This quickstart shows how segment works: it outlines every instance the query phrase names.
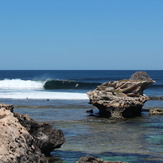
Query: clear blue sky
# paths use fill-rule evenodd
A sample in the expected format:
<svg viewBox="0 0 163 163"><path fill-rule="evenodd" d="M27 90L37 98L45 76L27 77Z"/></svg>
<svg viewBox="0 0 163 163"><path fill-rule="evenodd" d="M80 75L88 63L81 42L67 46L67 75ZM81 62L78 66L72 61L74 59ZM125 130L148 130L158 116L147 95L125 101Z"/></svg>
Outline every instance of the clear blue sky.
<svg viewBox="0 0 163 163"><path fill-rule="evenodd" d="M104 69L108 70L119 69L163 69L163 0L0 0L0 69L51 69L55 70L62 69Z"/></svg>

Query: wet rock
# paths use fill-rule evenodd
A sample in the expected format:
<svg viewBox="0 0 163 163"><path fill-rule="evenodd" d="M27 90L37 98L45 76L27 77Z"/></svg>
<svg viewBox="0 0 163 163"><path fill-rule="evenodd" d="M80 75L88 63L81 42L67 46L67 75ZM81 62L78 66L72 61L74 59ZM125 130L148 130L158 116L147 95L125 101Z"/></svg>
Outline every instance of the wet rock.
<svg viewBox="0 0 163 163"><path fill-rule="evenodd" d="M53 128L49 125L45 123L41 123L37 122L32 119L27 115L22 115L17 113L13 113L13 107L12 105L0 104L0 159L0 163L48 163L48 159L44 156L50 154L50 152L56 148L58 148L64 143L65 139L61 130L58 130Z"/></svg>
<svg viewBox="0 0 163 163"><path fill-rule="evenodd" d="M62 131L54 128L48 124L39 122L37 122L32 119L27 115L23 115L18 113L15 113L14 116L17 117L17 118L22 126L24 126L27 130L32 136L35 140L36 144L41 150L45 155L50 155L50 151L51 152L56 148L58 148L64 143L65 139L63 134Z"/></svg>
<svg viewBox="0 0 163 163"><path fill-rule="evenodd" d="M152 108L154 109L150 109L149 114L150 115L163 115L163 108Z"/></svg>
<svg viewBox="0 0 163 163"><path fill-rule="evenodd" d="M132 75L130 79L117 81L112 81L104 83L96 88L95 90L87 92L88 95L90 100L90 104L94 105L95 106L99 109L99 115L103 117L120 119L123 118L128 118L138 116L142 115L141 114L141 110L145 102L149 99L147 96L143 95L143 91L151 85L154 81L144 72L136 72L136 73Z"/></svg>
<svg viewBox="0 0 163 163"><path fill-rule="evenodd" d="M124 163L120 161L104 161L100 159L96 158L92 156L83 156L85 157L81 157L76 163Z"/></svg>

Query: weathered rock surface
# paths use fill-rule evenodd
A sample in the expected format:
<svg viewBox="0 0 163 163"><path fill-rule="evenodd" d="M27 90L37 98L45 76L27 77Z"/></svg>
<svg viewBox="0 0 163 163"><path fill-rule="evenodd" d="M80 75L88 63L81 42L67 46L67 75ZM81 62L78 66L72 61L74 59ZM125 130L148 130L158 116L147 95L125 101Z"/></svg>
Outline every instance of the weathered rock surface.
<svg viewBox="0 0 163 163"><path fill-rule="evenodd" d="M150 109L149 114L150 115L163 115L163 108L152 108L154 109Z"/></svg>
<svg viewBox="0 0 163 163"><path fill-rule="evenodd" d="M76 163L124 163L120 161L104 161L100 159L96 158L92 156L83 156L85 157L81 157Z"/></svg>
<svg viewBox="0 0 163 163"><path fill-rule="evenodd" d="M142 107L147 100L149 99L148 97L143 95L143 91L151 85L154 81L144 72L136 72L136 73L132 75L130 79L117 81L112 81L104 83L96 88L96 89L87 93L89 97L90 101L90 104L92 104L98 108L100 112L99 111L99 115L103 117L114 118L127 118L131 117L140 116Z"/></svg>
<svg viewBox="0 0 163 163"><path fill-rule="evenodd" d="M65 139L63 134L62 131L54 128L48 124L39 122L37 122L32 119L27 115L23 115L18 113L15 113L14 116L17 117L17 118L22 126L25 127L30 134L35 140L36 145L38 146L45 155L50 155L50 152L54 150L56 148L58 148L64 143Z"/></svg>
<svg viewBox="0 0 163 163"><path fill-rule="evenodd" d="M13 105L3 104L5 103L0 103L0 108L5 108L7 110L11 110L9 111L13 112L14 106Z"/></svg>
<svg viewBox="0 0 163 163"><path fill-rule="evenodd" d="M61 131L59 130L54 129L48 125L43 123L38 123L31 119L29 116L13 113L13 107L12 105L0 104L0 158L0 163L48 163L48 161L44 154L48 154L55 148L60 147L62 143L63 145L64 139L64 137Z"/></svg>

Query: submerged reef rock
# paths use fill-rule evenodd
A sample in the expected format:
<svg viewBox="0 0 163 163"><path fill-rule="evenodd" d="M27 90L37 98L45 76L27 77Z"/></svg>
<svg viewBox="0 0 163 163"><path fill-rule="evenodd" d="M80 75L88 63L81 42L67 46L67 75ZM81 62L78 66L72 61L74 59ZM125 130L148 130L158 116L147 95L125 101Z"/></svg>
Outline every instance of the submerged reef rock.
<svg viewBox="0 0 163 163"><path fill-rule="evenodd" d="M154 109L150 109L149 114L150 115L163 115L163 108L152 108Z"/></svg>
<svg viewBox="0 0 163 163"><path fill-rule="evenodd" d="M130 79L126 79L118 81L112 81L104 83L96 88L95 90L87 92L87 94L90 100L90 104L94 105L95 106L99 109L99 116L110 118L114 118L117 119L134 117L142 115L141 114L141 110L145 102L149 99L147 96L143 95L143 91L155 82L148 76L146 72L141 72L141 71L133 74Z"/></svg>
<svg viewBox="0 0 163 163"><path fill-rule="evenodd" d="M44 156L51 153L50 152L55 148L57 148L61 146L64 142L64 137L61 131L53 128L50 125L42 123L39 123L33 120L28 116L26 115L22 115L17 113L13 113L13 107L12 105L0 104L0 131L1 129L0 136L0 163L35 163L48 163L48 159Z"/></svg>
<svg viewBox="0 0 163 163"><path fill-rule="evenodd" d="M96 158L92 156L83 156L85 157L81 157L76 163L124 163L120 161L104 161L100 159ZM127 163L127 162L126 161L126 163Z"/></svg>

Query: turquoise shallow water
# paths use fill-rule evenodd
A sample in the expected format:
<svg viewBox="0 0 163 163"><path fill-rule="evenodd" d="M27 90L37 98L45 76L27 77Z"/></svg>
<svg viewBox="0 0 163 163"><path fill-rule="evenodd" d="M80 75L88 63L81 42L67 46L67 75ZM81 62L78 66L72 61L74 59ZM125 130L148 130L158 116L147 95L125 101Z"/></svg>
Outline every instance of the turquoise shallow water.
<svg viewBox="0 0 163 163"><path fill-rule="evenodd" d="M93 155L100 158L113 161L116 160L126 161L133 162L147 162L151 161L158 162L162 162L163 156L163 139L162 134L163 136L163 132L162 130L163 126L160 122L160 118L154 117L148 117L144 116L144 117L134 119L120 122L113 124L108 123L107 120L103 119L97 120L95 119L82 122L72 122L64 124L57 124L57 127L61 128L65 133L67 137L67 141L62 148L55 152L54 155L56 154L62 158L64 163L67 161L72 162L65 156L67 152L71 156L70 158L76 157L77 160L78 155ZM74 153L78 153L77 155Z"/></svg>
<svg viewBox="0 0 163 163"><path fill-rule="evenodd" d="M81 156L90 155L101 158L101 159L114 161L116 160L132 162L137 163L141 162L143 163L154 162L159 163L163 162L163 116L148 116L147 112L143 112L141 117L120 121L113 123L104 118L98 118L87 115L86 110L94 107L88 104L88 101L65 101L61 101L31 100L18 100L16 101L9 101L12 103L16 106L15 111L21 113L25 114L29 114L33 119L43 122L47 122L57 128L62 130L66 138L66 142L62 146L62 147L52 152L51 163L75 163ZM145 107L145 109L149 107L148 102ZM149 103L153 103L150 100ZM8 101L3 101L9 103Z"/></svg>

